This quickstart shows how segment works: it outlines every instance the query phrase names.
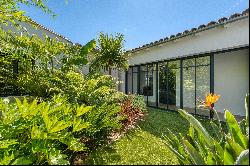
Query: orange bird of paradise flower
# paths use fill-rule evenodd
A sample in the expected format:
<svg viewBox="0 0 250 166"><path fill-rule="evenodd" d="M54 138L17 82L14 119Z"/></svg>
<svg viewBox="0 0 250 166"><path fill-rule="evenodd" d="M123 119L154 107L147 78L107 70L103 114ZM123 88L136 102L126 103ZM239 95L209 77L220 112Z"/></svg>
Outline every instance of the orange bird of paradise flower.
<svg viewBox="0 0 250 166"><path fill-rule="evenodd" d="M204 102L204 106L208 107L213 108L213 104L217 102L220 97L220 95L218 95L210 93L210 94L207 95L205 101Z"/></svg>

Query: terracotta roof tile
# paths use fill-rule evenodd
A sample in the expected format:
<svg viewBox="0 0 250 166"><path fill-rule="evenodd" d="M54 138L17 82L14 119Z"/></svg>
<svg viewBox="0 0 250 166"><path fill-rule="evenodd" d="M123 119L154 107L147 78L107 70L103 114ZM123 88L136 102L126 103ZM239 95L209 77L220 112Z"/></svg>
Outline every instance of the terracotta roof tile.
<svg viewBox="0 0 250 166"><path fill-rule="evenodd" d="M209 26L217 24L217 22L213 21L210 22L206 25Z"/></svg>
<svg viewBox="0 0 250 166"><path fill-rule="evenodd" d="M206 27L207 26L203 24L199 26L198 29L201 29Z"/></svg>
<svg viewBox="0 0 250 166"><path fill-rule="evenodd" d="M183 34L181 33L177 33L176 36L177 37L181 36Z"/></svg>
<svg viewBox="0 0 250 166"><path fill-rule="evenodd" d="M223 24L229 21L238 17L244 16L249 14L249 9L247 9L243 11L242 14L236 13L232 15L228 18L225 17L218 19L218 22L214 21L211 21L206 25L203 24L201 25L197 28L193 28L190 30L186 30L182 33L178 33L175 35L171 35L170 37L166 37L163 39L158 40L150 43L151 44L146 44L137 48L132 49L127 51L128 52L132 51L133 52L140 50L144 48L154 46L158 44L163 42L167 42L171 40L169 39L173 39L177 37L179 37L177 38L184 36L198 32L203 31L203 28L205 31L207 27L208 29L210 25L211 26L219 24Z"/></svg>
<svg viewBox="0 0 250 166"><path fill-rule="evenodd" d="M186 30L182 33L185 34L187 34L191 31L187 30Z"/></svg>
<svg viewBox="0 0 250 166"><path fill-rule="evenodd" d="M198 29L196 28L192 28L191 31L194 32Z"/></svg>
<svg viewBox="0 0 250 166"><path fill-rule="evenodd" d="M237 13L236 13L232 15L231 14L230 19L231 19L241 16L241 14Z"/></svg>
<svg viewBox="0 0 250 166"><path fill-rule="evenodd" d="M242 14L244 15L249 14L249 9L247 9L243 11Z"/></svg>
<svg viewBox="0 0 250 166"><path fill-rule="evenodd" d="M171 39L175 37L175 35L171 35L170 38Z"/></svg>
<svg viewBox="0 0 250 166"><path fill-rule="evenodd" d="M224 22L228 20L228 18L224 17L222 18L221 18L217 21L220 23Z"/></svg>

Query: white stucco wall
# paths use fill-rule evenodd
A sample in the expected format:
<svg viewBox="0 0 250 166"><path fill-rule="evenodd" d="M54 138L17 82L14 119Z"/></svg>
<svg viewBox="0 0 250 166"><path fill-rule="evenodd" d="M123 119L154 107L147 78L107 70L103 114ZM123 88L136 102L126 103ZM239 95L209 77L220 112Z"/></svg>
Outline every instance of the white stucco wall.
<svg viewBox="0 0 250 166"><path fill-rule="evenodd" d="M205 53L212 52L225 49L232 48L249 45L249 17L244 18L244 19L229 23L224 26L220 26L212 29L201 32L197 34L185 37L163 44L160 46L151 47L150 49L145 49L134 53L133 52L129 61L130 66L134 65L143 64L157 61L162 60L172 59L178 57L192 56L192 55ZM121 80L125 81L125 71L121 75ZM125 84L121 84L120 90L125 91Z"/></svg>
<svg viewBox="0 0 250 166"><path fill-rule="evenodd" d="M209 30L204 31L199 33L194 36L190 36L184 37L180 39L166 43L161 46L154 47L149 50L144 50L137 52L133 53L129 61L130 65L140 64L152 62L160 60L170 59L175 57L179 57L197 54L210 51L227 48L244 45L249 44L249 18L245 18L245 19L230 23L229 23L224 27L220 26Z"/></svg>
<svg viewBox="0 0 250 166"><path fill-rule="evenodd" d="M246 93L249 93L249 49L245 49L247 50L243 50L227 53L216 54L215 57L214 79L215 85L215 93L221 95L220 101L214 105L219 112L223 112L224 109L227 109L234 114L244 116L245 114L244 101Z"/></svg>

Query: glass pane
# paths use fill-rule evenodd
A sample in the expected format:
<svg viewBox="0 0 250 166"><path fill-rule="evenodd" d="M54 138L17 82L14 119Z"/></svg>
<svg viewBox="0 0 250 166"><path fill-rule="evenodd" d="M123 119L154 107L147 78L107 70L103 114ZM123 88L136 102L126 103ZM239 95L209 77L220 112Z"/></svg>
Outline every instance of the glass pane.
<svg viewBox="0 0 250 166"><path fill-rule="evenodd" d="M210 63L210 56L205 56L207 57L202 57L196 58L196 65L209 65Z"/></svg>
<svg viewBox="0 0 250 166"><path fill-rule="evenodd" d="M128 77L127 83L128 81L128 87L127 85L128 90L128 94L132 94L132 68L129 68L128 72L128 76L127 79Z"/></svg>
<svg viewBox="0 0 250 166"><path fill-rule="evenodd" d="M183 68L183 109L191 113L195 113L195 67L187 67ZM191 62L190 60L189 62Z"/></svg>
<svg viewBox="0 0 250 166"><path fill-rule="evenodd" d="M138 91L137 93L138 83L138 73L133 73L133 93L135 94L136 93L137 95Z"/></svg>
<svg viewBox="0 0 250 166"><path fill-rule="evenodd" d="M159 63L159 70L158 74L159 80L159 92L158 96L159 95L158 99L159 107L162 108L167 109L167 63L163 62L164 63Z"/></svg>
<svg viewBox="0 0 250 166"><path fill-rule="evenodd" d="M134 67L133 68L133 73L139 72L138 71L138 67L136 66Z"/></svg>
<svg viewBox="0 0 250 166"><path fill-rule="evenodd" d="M140 77L140 94L143 95L144 95L144 98L146 102L147 100L147 83L148 79L147 74L147 70L146 66L141 66Z"/></svg>
<svg viewBox="0 0 250 166"><path fill-rule="evenodd" d="M199 102L198 101L204 100L206 95L209 94L210 90L210 66L200 66L196 68L196 96L198 100L197 102L197 106L196 113L200 115L204 115L209 116L209 111L208 109L204 109L197 107L202 104Z"/></svg>
<svg viewBox="0 0 250 166"><path fill-rule="evenodd" d="M187 59L183 61L183 67L195 66L195 59L193 58L191 59Z"/></svg>
<svg viewBox="0 0 250 166"><path fill-rule="evenodd" d="M168 103L168 109L173 110L178 110L180 105L180 68L176 68L179 67L179 61L173 61L168 63L168 78L167 76L168 84L168 99L167 97Z"/></svg>
<svg viewBox="0 0 250 166"><path fill-rule="evenodd" d="M152 69L148 71L148 79L149 77L148 86L148 105L151 106L156 106L156 94L157 96L156 91L156 73L158 73L154 70L153 69L155 68L149 68Z"/></svg>

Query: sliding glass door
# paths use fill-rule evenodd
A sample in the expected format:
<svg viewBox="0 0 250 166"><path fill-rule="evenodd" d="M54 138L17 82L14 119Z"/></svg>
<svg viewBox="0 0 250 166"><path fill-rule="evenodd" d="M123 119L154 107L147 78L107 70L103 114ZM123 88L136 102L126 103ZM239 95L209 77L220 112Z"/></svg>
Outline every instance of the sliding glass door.
<svg viewBox="0 0 250 166"><path fill-rule="evenodd" d="M159 63L159 107L161 108L173 110L177 110L180 106L180 61L178 60L174 60L176 61L172 61Z"/></svg>
<svg viewBox="0 0 250 166"><path fill-rule="evenodd" d="M197 99L204 100L205 95L207 95L210 91L210 56L206 56L202 57L198 57L186 58L175 60L170 60L162 62L154 63L143 65L130 67L127 73L127 86L128 92L133 93L138 93L144 96L145 101L148 106L158 107L163 109L176 110L182 108L190 113L204 115L209 116L209 111L203 109L199 107L200 104Z"/></svg>

